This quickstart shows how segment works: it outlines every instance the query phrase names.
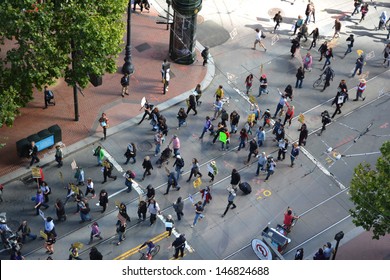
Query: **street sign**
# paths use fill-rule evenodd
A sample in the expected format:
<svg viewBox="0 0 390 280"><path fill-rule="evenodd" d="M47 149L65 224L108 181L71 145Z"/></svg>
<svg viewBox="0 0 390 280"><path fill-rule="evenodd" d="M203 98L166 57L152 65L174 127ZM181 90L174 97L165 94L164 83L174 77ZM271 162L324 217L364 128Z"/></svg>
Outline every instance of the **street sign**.
<svg viewBox="0 0 390 280"><path fill-rule="evenodd" d="M259 259L264 260L272 260L272 254L269 248L264 242L259 239L253 239L251 243L252 244L252 248Z"/></svg>

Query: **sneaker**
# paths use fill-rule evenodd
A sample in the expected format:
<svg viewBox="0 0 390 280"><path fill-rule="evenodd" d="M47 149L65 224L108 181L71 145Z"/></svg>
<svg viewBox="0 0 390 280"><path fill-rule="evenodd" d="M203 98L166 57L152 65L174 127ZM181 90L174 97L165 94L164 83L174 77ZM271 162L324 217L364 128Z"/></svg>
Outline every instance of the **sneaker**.
<svg viewBox="0 0 390 280"><path fill-rule="evenodd" d="M193 226L195 225L191 225L191 228L195 227Z"/></svg>
<svg viewBox="0 0 390 280"><path fill-rule="evenodd" d="M364 101L366 98L367 97L363 97L362 101Z"/></svg>

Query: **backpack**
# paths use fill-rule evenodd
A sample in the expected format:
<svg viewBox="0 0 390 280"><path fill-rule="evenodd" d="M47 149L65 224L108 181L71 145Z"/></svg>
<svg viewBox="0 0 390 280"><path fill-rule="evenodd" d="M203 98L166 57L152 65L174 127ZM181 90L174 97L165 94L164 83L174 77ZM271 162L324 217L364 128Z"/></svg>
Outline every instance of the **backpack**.
<svg viewBox="0 0 390 280"><path fill-rule="evenodd" d="M177 162L177 166L181 168L184 167L185 164L183 158L182 158Z"/></svg>
<svg viewBox="0 0 390 280"><path fill-rule="evenodd" d="M126 86L128 82L128 81L127 77L123 76L121 79L121 81L120 81L122 86Z"/></svg>
<svg viewBox="0 0 390 280"><path fill-rule="evenodd" d="M133 171L129 171L131 172L127 172L128 178L133 179L135 179L136 175L137 174Z"/></svg>
<svg viewBox="0 0 390 280"><path fill-rule="evenodd" d="M50 187L48 186L47 185L48 190L49 190L47 194L48 195L52 193L50 192L52 192Z"/></svg>

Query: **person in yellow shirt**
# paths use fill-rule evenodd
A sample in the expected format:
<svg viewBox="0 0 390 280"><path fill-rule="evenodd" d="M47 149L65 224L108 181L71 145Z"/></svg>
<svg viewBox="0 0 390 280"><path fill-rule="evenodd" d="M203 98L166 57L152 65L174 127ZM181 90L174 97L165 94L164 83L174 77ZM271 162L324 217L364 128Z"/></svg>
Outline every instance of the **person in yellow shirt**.
<svg viewBox="0 0 390 280"><path fill-rule="evenodd" d="M214 95L216 98L216 99L220 98L218 99L223 99L224 97L224 92L222 84L221 86L220 84Z"/></svg>

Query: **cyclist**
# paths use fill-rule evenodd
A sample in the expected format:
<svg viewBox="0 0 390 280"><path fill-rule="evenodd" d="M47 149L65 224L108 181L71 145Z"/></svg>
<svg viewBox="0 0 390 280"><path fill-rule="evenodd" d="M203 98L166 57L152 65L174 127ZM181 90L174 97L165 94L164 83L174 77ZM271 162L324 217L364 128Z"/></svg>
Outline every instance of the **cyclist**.
<svg viewBox="0 0 390 280"><path fill-rule="evenodd" d="M299 219L299 216L294 216L290 207L289 206L284 214L284 223L283 221L284 227L287 231L288 232L290 232L292 225L293 220L295 219Z"/></svg>
<svg viewBox="0 0 390 280"><path fill-rule="evenodd" d="M149 241L151 240L147 241L141 245L138 251L140 251L143 247L147 246L148 248L146 254L147 258L150 259L151 259L152 256L151 253L154 249L155 248L155 244L151 241Z"/></svg>
<svg viewBox="0 0 390 280"><path fill-rule="evenodd" d="M323 92L326 88L326 87L330 86L330 82L332 79L332 82L335 75L333 70L329 65L321 75L321 76L324 75L326 76L324 77L325 81L324 88L320 91Z"/></svg>

